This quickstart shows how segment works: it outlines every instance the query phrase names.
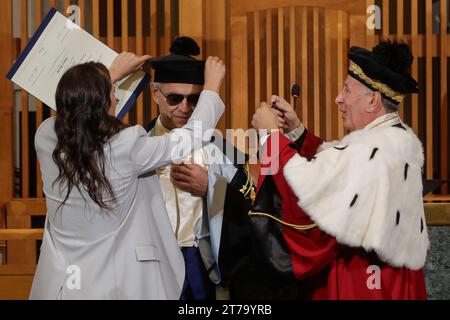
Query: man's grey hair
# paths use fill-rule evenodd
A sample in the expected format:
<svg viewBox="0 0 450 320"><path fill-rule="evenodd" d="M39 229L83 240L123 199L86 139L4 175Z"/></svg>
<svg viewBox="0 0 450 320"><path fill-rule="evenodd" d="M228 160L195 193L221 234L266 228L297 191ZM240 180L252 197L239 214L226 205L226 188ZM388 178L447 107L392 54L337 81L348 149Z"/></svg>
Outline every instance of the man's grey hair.
<svg viewBox="0 0 450 320"><path fill-rule="evenodd" d="M397 112L398 110L398 106L382 96L381 97L381 101L386 112L388 113ZM365 87L365 94L370 94L374 92L374 91L367 87ZM381 93L380 94L381 96Z"/></svg>
<svg viewBox="0 0 450 320"><path fill-rule="evenodd" d="M382 97L382 103L387 113L397 112L399 108L399 106L386 99Z"/></svg>

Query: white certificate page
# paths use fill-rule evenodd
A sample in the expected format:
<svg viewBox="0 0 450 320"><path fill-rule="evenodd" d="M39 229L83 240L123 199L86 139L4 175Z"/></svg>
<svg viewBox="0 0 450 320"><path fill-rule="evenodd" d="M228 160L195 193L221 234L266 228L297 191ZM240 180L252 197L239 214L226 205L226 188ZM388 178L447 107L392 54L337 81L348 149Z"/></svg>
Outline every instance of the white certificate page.
<svg viewBox="0 0 450 320"><path fill-rule="evenodd" d="M8 75L9 79L56 111L55 94L58 83L65 71L75 65L90 61L101 62L108 68L118 55L117 53L54 9L51 10L24 51L18 59ZM150 81L150 77L143 71L139 71L120 82L116 91L116 96L119 101L116 110L116 115L120 118L124 116L146 84Z"/></svg>

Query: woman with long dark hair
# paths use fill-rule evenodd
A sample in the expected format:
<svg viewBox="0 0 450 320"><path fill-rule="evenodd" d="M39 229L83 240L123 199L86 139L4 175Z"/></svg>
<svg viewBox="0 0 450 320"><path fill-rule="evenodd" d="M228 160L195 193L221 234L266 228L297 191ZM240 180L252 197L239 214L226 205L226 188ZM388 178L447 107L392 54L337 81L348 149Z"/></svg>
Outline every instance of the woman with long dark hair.
<svg viewBox="0 0 450 320"><path fill-rule="evenodd" d="M223 112L224 106L218 94L225 71L224 63L217 58L208 58L205 65L205 85L196 109L186 126L161 137L149 137L141 126L127 126L111 115L116 105L113 83L140 68L150 56L138 57L125 52L119 56L109 70L102 64L91 62L72 67L63 76L59 83L56 94L57 117L45 120L36 132L35 145L42 172L43 184L48 210L42 247L30 299L178 299L184 280L184 263L166 213L157 177L152 173L155 169L182 158L210 139L206 131L214 127Z"/></svg>

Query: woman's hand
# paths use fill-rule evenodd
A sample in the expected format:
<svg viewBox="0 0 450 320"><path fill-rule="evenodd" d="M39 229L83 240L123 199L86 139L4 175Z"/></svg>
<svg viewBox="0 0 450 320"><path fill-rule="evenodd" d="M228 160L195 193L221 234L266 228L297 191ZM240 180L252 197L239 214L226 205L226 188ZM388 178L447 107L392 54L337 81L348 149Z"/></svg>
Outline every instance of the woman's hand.
<svg viewBox="0 0 450 320"><path fill-rule="evenodd" d="M253 116L252 122L252 126L257 130L261 130L265 129L270 131L271 130L277 129L279 128L277 116L271 109L269 105L265 102L262 102L259 108L258 108Z"/></svg>
<svg viewBox="0 0 450 320"><path fill-rule="evenodd" d="M113 62L109 69L111 77L112 82L114 83L137 71L142 68L145 62L149 60L152 56L146 55L139 57L133 53L127 52L122 52Z"/></svg>
<svg viewBox="0 0 450 320"><path fill-rule="evenodd" d="M210 90L219 93L221 85L225 75L226 69L225 65L223 61L217 57L213 57L209 56L205 63L205 79L204 90Z"/></svg>

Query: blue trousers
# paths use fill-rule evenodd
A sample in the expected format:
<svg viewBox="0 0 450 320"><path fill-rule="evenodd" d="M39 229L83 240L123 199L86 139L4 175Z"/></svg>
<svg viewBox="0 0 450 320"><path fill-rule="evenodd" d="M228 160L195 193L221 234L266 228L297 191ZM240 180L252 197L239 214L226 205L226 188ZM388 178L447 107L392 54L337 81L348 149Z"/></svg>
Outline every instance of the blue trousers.
<svg viewBox="0 0 450 320"><path fill-rule="evenodd" d="M181 295L180 300L206 300L215 299L215 284L210 280L206 269L204 266L198 247L183 247L181 250L185 261L186 269L186 275L183 289Z"/></svg>

